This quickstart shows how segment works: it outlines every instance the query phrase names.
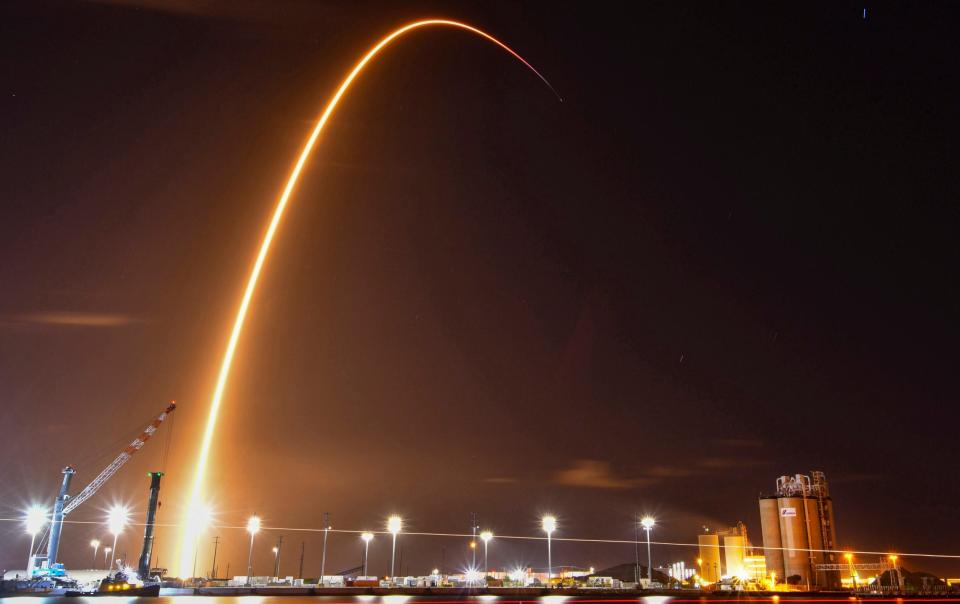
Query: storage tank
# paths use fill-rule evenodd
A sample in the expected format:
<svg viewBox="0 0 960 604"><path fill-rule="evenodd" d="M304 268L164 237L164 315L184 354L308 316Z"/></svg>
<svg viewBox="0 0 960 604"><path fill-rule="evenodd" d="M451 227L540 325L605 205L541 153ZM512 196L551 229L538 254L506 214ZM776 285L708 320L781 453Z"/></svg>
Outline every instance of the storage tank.
<svg viewBox="0 0 960 604"><path fill-rule="evenodd" d="M780 496L778 500L781 542L783 547L784 573L784 580L794 576L800 576L800 584L808 584L812 582L810 571L809 542L807 534L805 499L800 496Z"/></svg>
<svg viewBox="0 0 960 604"><path fill-rule="evenodd" d="M745 576L746 572L744 562L744 558L746 554L746 547L745 538L740 535L727 535L723 537L725 565L725 575L741 576Z"/></svg>
<svg viewBox="0 0 960 604"><path fill-rule="evenodd" d="M766 496L759 499L762 539L764 548L763 552L766 559L766 571L768 575L772 572L776 574L777 579L782 581L785 577L784 568L784 562L780 532L780 520L777 496Z"/></svg>
<svg viewBox="0 0 960 604"><path fill-rule="evenodd" d="M712 583L719 581L722 572L720 555L719 538L717 534L702 534L698 536L699 550L699 557L702 561L700 568L701 577L706 581Z"/></svg>
<svg viewBox="0 0 960 604"><path fill-rule="evenodd" d="M813 565L816 565L825 563L824 554L822 550L824 549L821 518L818 501L816 497L809 496L804 498L805 508L806 511L805 522L807 529L809 548L816 551L808 552L808 560L811 560ZM812 577L812 583L816 585L826 586L825 573L822 571L817 571L815 576Z"/></svg>

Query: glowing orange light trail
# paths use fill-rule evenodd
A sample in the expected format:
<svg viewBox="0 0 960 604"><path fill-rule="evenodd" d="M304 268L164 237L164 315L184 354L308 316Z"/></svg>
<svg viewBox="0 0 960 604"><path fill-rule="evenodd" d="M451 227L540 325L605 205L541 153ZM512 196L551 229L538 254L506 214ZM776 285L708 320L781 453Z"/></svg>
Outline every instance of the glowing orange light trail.
<svg viewBox="0 0 960 604"><path fill-rule="evenodd" d="M556 94L556 90L531 64L504 43L483 31L464 23L441 19L430 19L410 23L394 31L379 41L351 70L326 106L302 150L279 199L263 239L245 289L226 348L212 399L195 472L189 504L184 509L191 510L199 509L203 504L202 500L205 472L218 415L236 348L254 292L273 239L293 190L324 126L353 81L370 61L385 47L400 36L412 30L428 26L448 26L462 29L478 35L495 44L510 54L532 71ZM196 536L190 526L196 523L186 522L182 537L180 552L179 577L189 576L193 565L192 554Z"/></svg>

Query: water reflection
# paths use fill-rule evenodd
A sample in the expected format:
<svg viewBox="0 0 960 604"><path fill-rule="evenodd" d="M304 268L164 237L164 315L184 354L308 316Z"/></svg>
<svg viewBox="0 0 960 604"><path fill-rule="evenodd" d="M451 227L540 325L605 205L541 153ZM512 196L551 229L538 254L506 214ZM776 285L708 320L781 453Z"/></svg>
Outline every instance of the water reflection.
<svg viewBox="0 0 960 604"><path fill-rule="evenodd" d="M759 604L853 604L865 602L871 604L909 604L910 598L885 597L859 598L836 594L826 597L812 597L808 594L786 595L735 595L685 594L676 596L654 595L646 596L606 594L593 596L577 596L549 595L543 596L478 594L474 595L446 594L432 596L388 595L285 596L255 595L211 596L163 596L156 598L141 598L116 596L69 598L31 597L28 604L75 604L79 601L83 604L711 604L747 602ZM935 599L938 604L959 604L959 598L940 597ZM0 604L26 604L22 598L0 598Z"/></svg>

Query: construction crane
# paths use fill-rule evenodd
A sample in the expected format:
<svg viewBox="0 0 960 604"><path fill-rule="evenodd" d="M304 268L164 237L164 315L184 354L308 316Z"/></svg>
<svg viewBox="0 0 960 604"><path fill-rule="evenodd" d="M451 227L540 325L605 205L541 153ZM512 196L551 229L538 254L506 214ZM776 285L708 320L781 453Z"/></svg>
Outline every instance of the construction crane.
<svg viewBox="0 0 960 604"><path fill-rule="evenodd" d="M71 465L62 470L63 480L55 502L49 537L46 559L41 556L35 556L32 568L45 572L59 574L63 572L62 568L55 567L64 518L71 512L91 497L150 439L170 413L176 409L176 403L173 401L86 487L74 497L70 497L68 493L72 478L76 471Z"/></svg>

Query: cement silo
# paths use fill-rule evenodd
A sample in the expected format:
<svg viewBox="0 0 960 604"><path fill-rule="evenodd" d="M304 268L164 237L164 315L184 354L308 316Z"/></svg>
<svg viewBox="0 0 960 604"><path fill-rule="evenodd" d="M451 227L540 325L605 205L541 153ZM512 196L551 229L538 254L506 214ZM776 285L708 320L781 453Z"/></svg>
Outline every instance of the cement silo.
<svg viewBox="0 0 960 604"><path fill-rule="evenodd" d="M784 496L778 498L780 538L783 550L784 570L783 580L787 580L799 576L799 584L811 584L811 561L809 548L807 515L803 497Z"/></svg>
<svg viewBox="0 0 960 604"><path fill-rule="evenodd" d="M741 577L746 575L746 570L744 562L746 554L746 537L742 535L725 535L723 539L725 570L725 575L731 575Z"/></svg>
<svg viewBox="0 0 960 604"><path fill-rule="evenodd" d="M701 577L706 581L712 583L719 581L722 573L719 536L715 533L698 535L700 566Z"/></svg>
<svg viewBox="0 0 960 604"><path fill-rule="evenodd" d="M824 564L836 564L838 555L834 552L836 539L832 503L824 473L815 471L808 475L781 476L777 481L777 489L775 495L763 496L759 499L762 532L768 571L776 572L779 580L791 580L810 587L833 588L839 586L839 574L835 571L828 571L817 568Z"/></svg>
<svg viewBox="0 0 960 604"><path fill-rule="evenodd" d="M763 552L765 557L767 574L775 572L775 576L781 580L785 577L784 562L780 532L780 515L777 496L766 496L759 499Z"/></svg>

